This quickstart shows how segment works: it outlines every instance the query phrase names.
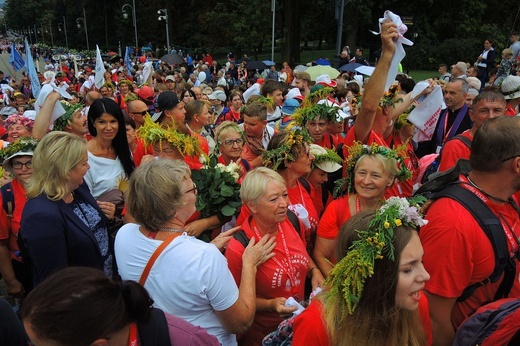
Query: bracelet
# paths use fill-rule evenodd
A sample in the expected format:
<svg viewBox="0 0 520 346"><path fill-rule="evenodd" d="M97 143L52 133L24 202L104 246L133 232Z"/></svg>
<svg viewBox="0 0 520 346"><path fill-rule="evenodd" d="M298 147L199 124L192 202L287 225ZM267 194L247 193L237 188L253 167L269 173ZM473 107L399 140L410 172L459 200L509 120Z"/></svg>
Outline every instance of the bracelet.
<svg viewBox="0 0 520 346"><path fill-rule="evenodd" d="M313 267L308 271L309 277L312 277L312 271L315 269L320 269L316 266Z"/></svg>

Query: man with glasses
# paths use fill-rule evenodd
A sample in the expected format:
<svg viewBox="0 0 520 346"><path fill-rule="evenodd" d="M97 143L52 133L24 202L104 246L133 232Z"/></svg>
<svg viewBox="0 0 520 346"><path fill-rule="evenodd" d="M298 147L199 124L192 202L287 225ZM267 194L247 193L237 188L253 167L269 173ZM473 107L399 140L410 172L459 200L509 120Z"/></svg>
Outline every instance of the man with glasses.
<svg viewBox="0 0 520 346"><path fill-rule="evenodd" d="M470 158L471 171L467 175L461 174L458 180L460 191L475 195L481 201L472 202L473 205L479 204L493 214L494 229L485 228L492 234L500 236L495 242L498 246L493 245L474 215L459 202L449 197L442 197L432 202L426 214L427 224L421 228L420 237L424 252L423 262L426 269L431 275L431 279L425 284L434 334L433 339L435 345L451 345L456 331L464 319L482 305L504 297L520 298L520 282L517 277L520 272L518 257L520 229L520 220L516 205L516 197L520 186L520 117L499 116L485 121L476 132L472 142ZM490 277L495 268L497 257L503 258L505 262L511 265L511 270L507 270L494 281ZM465 290L473 285L474 290Z"/></svg>
<svg viewBox="0 0 520 346"><path fill-rule="evenodd" d="M494 118L498 116L505 115L506 109L506 101L503 95L494 91L485 91L476 96L469 111L469 116L474 125L468 130L464 131L461 135L467 137L471 144L471 142L476 132L486 120ZM439 171L445 171L455 166L458 159L469 159L470 155L470 148L462 140L455 136L452 140L446 142L442 149L440 156Z"/></svg>
<svg viewBox="0 0 520 346"><path fill-rule="evenodd" d="M139 100L133 100L127 103L129 116L133 119L136 125L136 129L138 129L143 125L144 121L144 117L148 112L148 107L143 101Z"/></svg>

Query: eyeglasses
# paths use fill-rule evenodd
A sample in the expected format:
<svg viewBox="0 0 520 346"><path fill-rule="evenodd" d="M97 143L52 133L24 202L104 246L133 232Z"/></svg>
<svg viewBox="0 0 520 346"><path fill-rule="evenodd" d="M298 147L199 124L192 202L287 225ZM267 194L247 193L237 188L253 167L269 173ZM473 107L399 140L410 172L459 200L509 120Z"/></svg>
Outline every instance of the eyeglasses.
<svg viewBox="0 0 520 346"><path fill-rule="evenodd" d="M12 167L15 169L21 169L24 165L27 169L31 169L32 165L32 161L23 162L17 161L16 162L12 162Z"/></svg>
<svg viewBox="0 0 520 346"><path fill-rule="evenodd" d="M132 114L138 114L142 116L144 116L149 112L147 111L143 111L139 112L129 112Z"/></svg>
<svg viewBox="0 0 520 346"><path fill-rule="evenodd" d="M234 140L226 140L222 143L225 145L229 147L231 147L235 144L237 144L237 146L242 146L244 143L244 139L242 138L238 138Z"/></svg>
<svg viewBox="0 0 520 346"><path fill-rule="evenodd" d="M185 190L185 194L192 193L192 191L195 195L196 194L198 193L198 189L195 183L193 183L193 188L186 191Z"/></svg>

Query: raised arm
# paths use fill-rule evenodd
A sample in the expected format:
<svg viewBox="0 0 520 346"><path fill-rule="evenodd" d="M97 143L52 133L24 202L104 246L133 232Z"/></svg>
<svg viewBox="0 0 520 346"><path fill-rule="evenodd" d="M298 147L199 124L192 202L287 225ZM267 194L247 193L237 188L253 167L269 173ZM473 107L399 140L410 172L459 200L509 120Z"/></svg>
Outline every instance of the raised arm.
<svg viewBox="0 0 520 346"><path fill-rule="evenodd" d="M391 62L395 51L395 45L394 41L398 39L398 34L396 26L393 22L384 22L381 26L382 53L377 65L365 88L362 105L356 120L354 128L356 140L365 141L369 135L372 128L379 104L380 99L384 94L386 81Z"/></svg>
<svg viewBox="0 0 520 346"><path fill-rule="evenodd" d="M49 127L51 123L51 115L56 102L60 99L61 95L56 91L52 91L47 97L42 108L41 108L36 117L32 132L32 137L36 139L41 139L48 133Z"/></svg>

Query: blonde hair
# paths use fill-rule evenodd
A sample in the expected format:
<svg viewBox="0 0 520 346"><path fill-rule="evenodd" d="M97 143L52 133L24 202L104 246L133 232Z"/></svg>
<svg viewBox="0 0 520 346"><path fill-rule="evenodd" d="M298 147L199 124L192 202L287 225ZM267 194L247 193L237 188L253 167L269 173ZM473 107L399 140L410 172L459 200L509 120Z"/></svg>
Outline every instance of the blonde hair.
<svg viewBox="0 0 520 346"><path fill-rule="evenodd" d="M282 176L275 171L265 167L258 167L253 170L247 173L242 183L240 191L240 196L243 203L248 202L255 202L262 196L267 192L272 183L276 183L280 184L284 186L286 185L285 181Z"/></svg>
<svg viewBox="0 0 520 346"><path fill-rule="evenodd" d="M185 117L185 121L186 123L190 123L193 119L195 115L200 115L202 112L204 106L206 106L209 110L212 106L208 107L208 105L205 101L199 100L191 100L185 104L185 108L186 112Z"/></svg>
<svg viewBox="0 0 520 346"><path fill-rule="evenodd" d="M511 49L507 48L502 51L502 55L503 55L507 58L509 59L510 58L514 55L514 53Z"/></svg>
<svg viewBox="0 0 520 346"><path fill-rule="evenodd" d="M70 191L69 180L69 174L75 167L84 158L87 151L86 147L87 143L84 138L66 132L58 131L53 131L42 138L34 153L32 161L33 167L33 173L26 192L27 198L33 198L41 194L45 194L47 198L53 201L59 200L66 196Z"/></svg>
<svg viewBox="0 0 520 346"><path fill-rule="evenodd" d="M220 146L221 142L221 137L227 135L231 133L237 133L243 137L244 137L244 133L235 122L226 120L221 123L216 127L214 137L215 140Z"/></svg>
<svg viewBox="0 0 520 346"><path fill-rule="evenodd" d="M151 231L156 231L166 222L173 218L178 210L184 206L182 186L182 182L190 178L190 171L186 163L180 160L162 159L151 161L141 165L135 170L130 179L128 185L128 189L126 193L126 204L129 212L137 222Z"/></svg>

